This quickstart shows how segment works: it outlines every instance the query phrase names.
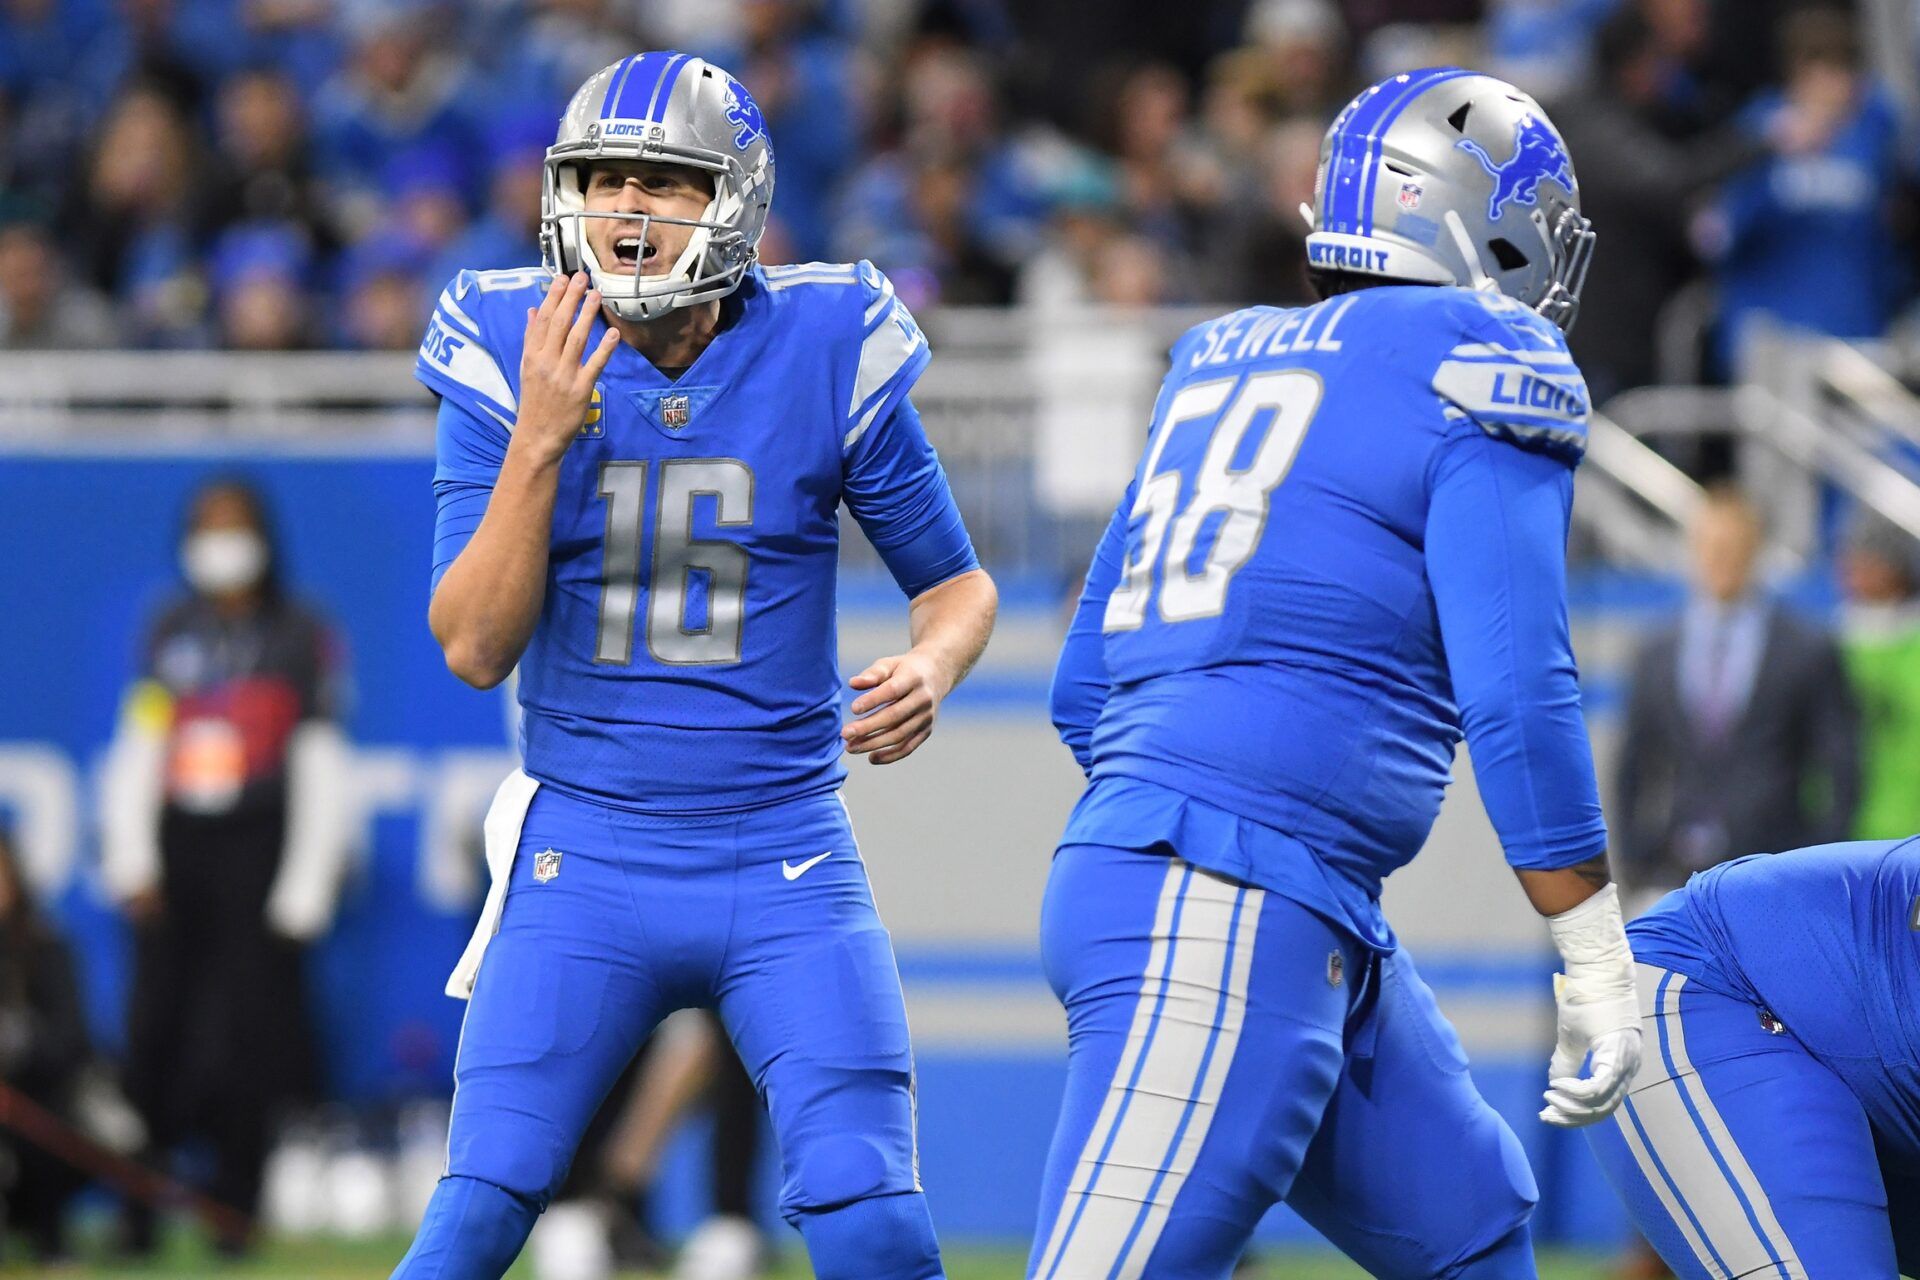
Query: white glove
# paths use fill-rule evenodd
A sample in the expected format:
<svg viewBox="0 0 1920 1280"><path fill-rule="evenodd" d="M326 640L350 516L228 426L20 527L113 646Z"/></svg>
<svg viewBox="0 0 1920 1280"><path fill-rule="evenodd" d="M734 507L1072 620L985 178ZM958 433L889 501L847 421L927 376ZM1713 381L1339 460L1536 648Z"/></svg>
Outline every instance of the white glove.
<svg viewBox="0 0 1920 1280"><path fill-rule="evenodd" d="M1540 1118L1547 1123L1568 1128L1588 1125L1609 1116L1622 1100L1639 1067L1642 1051L1640 1017L1634 965L1615 886L1610 885L1569 911L1547 918L1553 940L1564 962L1565 973L1555 975L1558 1038L1549 1066L1549 1084ZM1578 1074L1591 1053L1591 1066L1585 1078Z"/></svg>

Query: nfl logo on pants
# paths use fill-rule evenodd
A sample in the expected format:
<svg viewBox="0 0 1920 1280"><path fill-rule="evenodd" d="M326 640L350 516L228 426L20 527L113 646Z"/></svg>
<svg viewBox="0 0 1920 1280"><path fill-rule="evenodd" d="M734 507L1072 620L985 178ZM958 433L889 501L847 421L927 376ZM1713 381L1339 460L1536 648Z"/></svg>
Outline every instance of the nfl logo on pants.
<svg viewBox="0 0 1920 1280"><path fill-rule="evenodd" d="M676 430L686 427L690 419L690 398L684 395L663 396L660 402L660 412L663 425L670 429Z"/></svg>
<svg viewBox="0 0 1920 1280"><path fill-rule="evenodd" d="M549 848L535 854L534 871L535 882L544 883L551 881L559 874L562 853Z"/></svg>

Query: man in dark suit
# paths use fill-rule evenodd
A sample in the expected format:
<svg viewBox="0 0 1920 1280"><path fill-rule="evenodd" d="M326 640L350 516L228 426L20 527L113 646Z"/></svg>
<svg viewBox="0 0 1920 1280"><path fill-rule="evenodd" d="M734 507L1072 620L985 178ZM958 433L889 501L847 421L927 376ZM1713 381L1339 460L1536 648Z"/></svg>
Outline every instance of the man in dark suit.
<svg viewBox="0 0 1920 1280"><path fill-rule="evenodd" d="M1789 849L1847 838L1858 795L1858 718L1836 645L1825 633L1796 618L1753 587L1753 567L1761 542L1760 522L1752 505L1732 489L1711 490L1692 531L1695 590L1680 620L1651 639L1634 664L1613 816L1618 873L1642 904L1708 866L1745 853Z"/></svg>

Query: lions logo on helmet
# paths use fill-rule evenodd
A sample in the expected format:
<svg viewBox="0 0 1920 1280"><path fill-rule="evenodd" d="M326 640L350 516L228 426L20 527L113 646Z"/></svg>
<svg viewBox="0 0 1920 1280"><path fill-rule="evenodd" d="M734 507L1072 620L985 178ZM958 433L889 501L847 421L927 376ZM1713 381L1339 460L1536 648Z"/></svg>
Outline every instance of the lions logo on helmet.
<svg viewBox="0 0 1920 1280"><path fill-rule="evenodd" d="M742 84L728 77L726 120L735 125L734 146L743 150L754 140L765 136L765 123L761 110Z"/></svg>
<svg viewBox="0 0 1920 1280"><path fill-rule="evenodd" d="M1508 161L1496 165L1484 147L1471 138L1462 138L1455 146L1474 157L1494 181L1488 209L1488 220L1499 221L1506 204L1515 203L1527 206L1536 206L1539 183L1549 178L1569 190L1575 187L1571 161L1561 140L1536 114L1524 113L1514 123L1514 148Z"/></svg>

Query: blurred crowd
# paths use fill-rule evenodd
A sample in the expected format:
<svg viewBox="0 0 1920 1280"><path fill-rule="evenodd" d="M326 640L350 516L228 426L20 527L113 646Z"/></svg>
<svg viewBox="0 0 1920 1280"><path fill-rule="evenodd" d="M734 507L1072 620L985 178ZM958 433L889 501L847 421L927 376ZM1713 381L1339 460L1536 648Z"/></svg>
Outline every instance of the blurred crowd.
<svg viewBox="0 0 1920 1280"><path fill-rule="evenodd" d="M1648 382L1729 374L1749 328L1770 320L1854 340L1881 336L1913 303L1915 133L1897 92L1870 73L1861 17L1848 6L1781 0L826 0L0 0L0 348L413 349L436 291L454 271L536 263L542 154L570 92L593 71L641 47L694 50L739 75L763 106L778 155L778 190L764 260L873 259L912 306L1127 307L1309 301L1302 248L1324 126L1357 87L1396 69L1449 62L1481 66L1539 94L1566 135L1601 242L1574 346L1598 399ZM329 625L279 593L269 522L245 486L211 487L181 537L188 590L155 627L113 758L108 878L135 931L136 998L122 1083L135 1118L117 1149L158 1166L191 1142L211 1152L204 1189L247 1214L257 1207L271 1134L318 1091L298 989L302 949L329 926L341 841L323 822L339 774L321 729L335 718ZM1837 560L1845 606L1832 633L1779 606L1758 582L1762 514L1732 491L1714 491L1694 528L1693 598L1633 664L1611 820L1621 878L1644 899L1737 852L1920 830L1920 548L1889 525L1857 522ZM87 1050L71 964L0 839L0 1086L74 1125ZM733 1117L753 1114L712 1035L688 1029L637 1070L630 1113L610 1109L604 1176L568 1196L636 1203L675 1109L641 1104L733 1087ZM26 1142L0 1157L4 1215L48 1256L62 1252L60 1208L80 1183ZM231 1032L279 1016L287 1062L266 1071ZM215 873L194 859L228 845L257 850L250 879ZM270 751L222 726L264 716L275 726ZM743 1204L746 1158L733 1159L715 1203ZM203 690L231 684L255 698L271 682L268 712ZM151 1246L151 1221L133 1220L126 1244Z"/></svg>
<svg viewBox="0 0 1920 1280"><path fill-rule="evenodd" d="M540 157L568 95L589 73L637 48L671 46L699 52L738 74L765 108L780 166L767 261L873 258L912 304L1212 304L1305 301L1300 206L1311 201L1319 137L1335 110L1361 83L1411 65L1467 62L1510 77L1548 102L1568 136L1602 240L1579 350L1600 396L1656 376L1655 315L1697 278L1717 284L1718 323L1694 326L1699 366L1712 373L1755 313L1851 338L1877 335L1910 298L1902 209L1912 158L1895 98L1866 73L1851 12L1778 0L1210 0L1176 7L1133 0L339 0L0 0L0 345L15 347L411 348L430 297L453 271L537 262Z"/></svg>

